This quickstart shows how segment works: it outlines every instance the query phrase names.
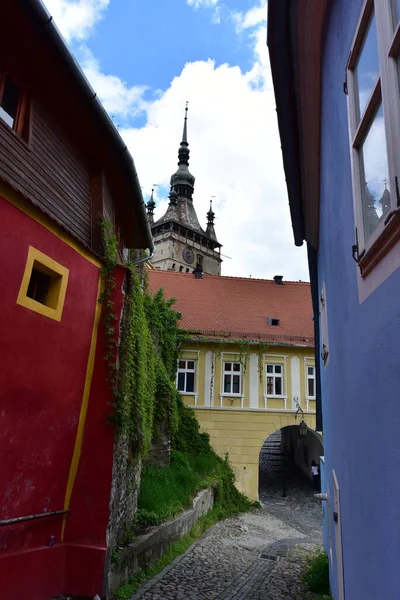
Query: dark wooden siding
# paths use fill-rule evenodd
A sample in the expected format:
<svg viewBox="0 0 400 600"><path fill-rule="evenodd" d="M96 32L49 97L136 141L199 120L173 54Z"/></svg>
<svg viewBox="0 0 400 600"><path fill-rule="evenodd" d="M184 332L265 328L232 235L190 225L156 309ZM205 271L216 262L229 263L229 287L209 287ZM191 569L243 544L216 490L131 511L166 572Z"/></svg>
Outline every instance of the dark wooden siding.
<svg viewBox="0 0 400 600"><path fill-rule="evenodd" d="M84 243L90 245L91 238L90 191L89 170L76 149L71 146L66 137L52 121L50 116L35 102L32 107L31 122L31 133L29 147L1 122L0 125L0 177L9 183L35 204L60 223L76 237Z"/></svg>

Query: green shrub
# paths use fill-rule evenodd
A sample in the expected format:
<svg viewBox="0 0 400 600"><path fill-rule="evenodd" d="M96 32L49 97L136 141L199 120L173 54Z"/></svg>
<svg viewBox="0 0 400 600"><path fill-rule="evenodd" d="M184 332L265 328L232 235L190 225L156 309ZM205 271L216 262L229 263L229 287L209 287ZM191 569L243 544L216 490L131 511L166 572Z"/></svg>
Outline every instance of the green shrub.
<svg viewBox="0 0 400 600"><path fill-rule="evenodd" d="M330 594L329 573L329 564L327 555L322 552L321 553L309 559L308 564L303 576L303 580L307 585L310 591L319 594Z"/></svg>
<svg viewBox="0 0 400 600"><path fill-rule="evenodd" d="M160 516L155 513L155 512L144 509L138 509L134 515L133 524L135 526L155 526L160 524L161 520Z"/></svg>

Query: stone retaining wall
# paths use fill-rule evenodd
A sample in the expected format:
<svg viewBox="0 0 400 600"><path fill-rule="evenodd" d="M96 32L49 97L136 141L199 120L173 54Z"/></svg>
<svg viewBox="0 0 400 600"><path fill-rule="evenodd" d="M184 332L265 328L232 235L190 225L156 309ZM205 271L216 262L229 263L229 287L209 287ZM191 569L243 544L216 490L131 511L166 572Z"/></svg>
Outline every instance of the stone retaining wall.
<svg viewBox="0 0 400 600"><path fill-rule="evenodd" d="M174 518L156 527L152 527L149 532L137 537L134 541L123 547L120 551L120 562L111 566L109 574L109 587L107 599L111 598L115 591L133 575L140 568L144 569L149 565L153 565L164 553L173 542L177 541L189 533L200 517L205 515L213 507L215 491L213 487L200 491L193 501L193 507Z"/></svg>

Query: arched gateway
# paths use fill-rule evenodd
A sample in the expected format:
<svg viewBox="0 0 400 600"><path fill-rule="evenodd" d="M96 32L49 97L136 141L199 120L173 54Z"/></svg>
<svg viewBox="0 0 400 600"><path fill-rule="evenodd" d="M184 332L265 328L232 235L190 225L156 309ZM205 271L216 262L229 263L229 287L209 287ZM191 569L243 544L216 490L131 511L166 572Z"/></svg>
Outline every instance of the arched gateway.
<svg viewBox="0 0 400 600"><path fill-rule="evenodd" d="M300 436L299 429L299 424L301 420L295 411L255 411L235 409L231 410L204 409L196 408L196 414L202 430L209 433L213 447L220 456L228 455L236 476L238 489L254 500L259 499L259 463L260 453L266 439L277 431L284 431L286 447ZM309 459L311 460L318 448L322 448L322 437L314 431L315 425L315 414L307 413L305 419L309 430L301 443L303 451L298 449L295 454L300 464L300 452L305 457L307 451L303 449L308 446Z"/></svg>

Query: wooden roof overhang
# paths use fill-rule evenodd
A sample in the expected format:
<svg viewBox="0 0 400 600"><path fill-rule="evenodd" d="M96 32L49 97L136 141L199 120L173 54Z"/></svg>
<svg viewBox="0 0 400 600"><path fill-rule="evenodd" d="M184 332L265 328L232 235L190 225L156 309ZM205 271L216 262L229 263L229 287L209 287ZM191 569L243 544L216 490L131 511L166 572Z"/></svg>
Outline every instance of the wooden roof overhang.
<svg viewBox="0 0 400 600"><path fill-rule="evenodd" d="M268 9L268 45L276 100L278 120L295 243L300 247L305 239L314 249L318 249L319 225L320 162L321 75L324 34L324 25L328 4L328 0L269 0Z"/></svg>
<svg viewBox="0 0 400 600"><path fill-rule="evenodd" d="M148 248L153 252L153 243L150 227L134 162L123 140L67 47L52 18L40 0L3 0L1 7L2 34L0 38L0 68L5 66L18 75L19 83L25 86L32 97L36 97L78 149L89 165L103 170L115 202L121 228L128 248Z"/></svg>

